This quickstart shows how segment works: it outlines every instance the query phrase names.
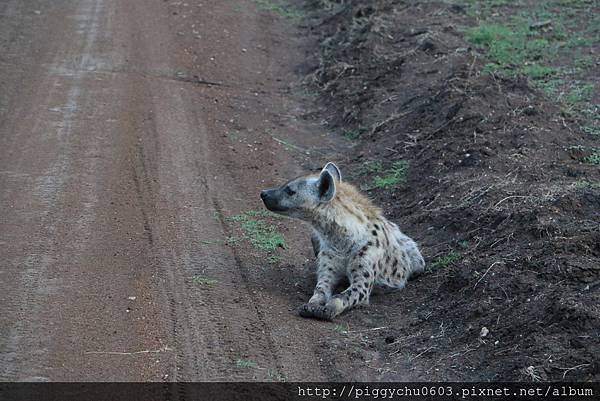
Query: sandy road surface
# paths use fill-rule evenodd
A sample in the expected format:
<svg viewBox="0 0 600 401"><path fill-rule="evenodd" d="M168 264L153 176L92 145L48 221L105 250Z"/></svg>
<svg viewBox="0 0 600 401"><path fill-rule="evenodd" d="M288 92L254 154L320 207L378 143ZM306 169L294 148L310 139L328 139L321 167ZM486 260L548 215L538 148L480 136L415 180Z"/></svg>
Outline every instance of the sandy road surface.
<svg viewBox="0 0 600 401"><path fill-rule="evenodd" d="M289 49L279 20L247 2L206 1L201 4L139 0L28 1L8 0L0 5L0 251L0 380L104 381L159 380L323 379L340 377L322 359L323 351L316 347L323 332L332 333L332 327L298 318L293 311L305 295L289 291L295 279L250 261L243 252L222 244L232 229L223 215L259 206L257 192L265 183L303 171L303 167L264 131L281 128L283 137L303 128L292 117L299 110L285 89L298 53ZM255 135L249 143L233 142L226 135L231 128ZM199 274L218 281L209 288L198 288L191 279ZM240 359L255 361L258 368L244 369L235 364ZM305 261L309 250L288 250L298 260ZM302 134L306 146L325 141ZM215 242L214 246L200 246L202 240ZM302 235L290 229L291 239Z"/></svg>

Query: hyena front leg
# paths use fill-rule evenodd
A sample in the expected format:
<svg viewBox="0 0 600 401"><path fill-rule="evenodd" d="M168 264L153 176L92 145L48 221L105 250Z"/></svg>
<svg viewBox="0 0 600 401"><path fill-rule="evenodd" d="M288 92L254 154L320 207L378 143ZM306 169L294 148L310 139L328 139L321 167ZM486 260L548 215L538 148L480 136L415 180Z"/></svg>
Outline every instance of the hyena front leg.
<svg viewBox="0 0 600 401"><path fill-rule="evenodd" d="M350 286L341 293L332 297L323 305L309 303L303 306L300 311L300 315L304 317L311 317L324 320L331 320L344 311L358 305L369 303L369 299L374 283L374 271L372 263L375 258L374 255L377 251L369 252L368 247L363 249L354 256L349 265L347 272L350 279Z"/></svg>
<svg viewBox="0 0 600 401"><path fill-rule="evenodd" d="M323 251L318 254L317 283L313 295L309 301L309 304L321 305L325 305L327 301L331 298L332 292L335 287L343 275L342 267L335 256L325 251Z"/></svg>
<svg viewBox="0 0 600 401"><path fill-rule="evenodd" d="M313 232L311 236L311 241L313 248L313 250L315 257L318 257L321 249L321 240L319 235L315 232Z"/></svg>

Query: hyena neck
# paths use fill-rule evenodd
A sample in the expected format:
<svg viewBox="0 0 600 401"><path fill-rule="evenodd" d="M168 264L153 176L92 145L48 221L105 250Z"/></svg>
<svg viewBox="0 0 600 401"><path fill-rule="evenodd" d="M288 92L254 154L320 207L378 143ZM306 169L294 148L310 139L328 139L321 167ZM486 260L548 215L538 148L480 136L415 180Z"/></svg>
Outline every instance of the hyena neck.
<svg viewBox="0 0 600 401"><path fill-rule="evenodd" d="M333 242L339 242L340 245L350 242L355 242L365 231L365 226L378 221L381 219L378 208L369 208L354 199L347 197L344 193L340 193L331 202L320 205L315 209L311 217L310 222L314 229L324 237Z"/></svg>

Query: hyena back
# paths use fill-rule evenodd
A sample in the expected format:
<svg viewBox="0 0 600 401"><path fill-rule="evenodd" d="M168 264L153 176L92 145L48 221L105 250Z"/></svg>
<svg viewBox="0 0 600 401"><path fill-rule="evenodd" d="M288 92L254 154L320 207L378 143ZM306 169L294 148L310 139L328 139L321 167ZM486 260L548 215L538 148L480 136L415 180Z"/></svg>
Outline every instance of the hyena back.
<svg viewBox="0 0 600 401"><path fill-rule="evenodd" d="M342 181L340 171L334 163L328 163L319 174L299 177L280 186L262 191L261 197L268 210L307 221L313 228L312 242L317 258L317 284L313 295L308 302L300 308L300 316L330 320L344 311L357 305L368 305L370 295L374 285L403 289L408 278L424 269L425 263L415 242L401 232L397 225L387 220L377 208L353 186ZM343 277L349 278L350 286L339 294L333 294L333 290Z"/></svg>

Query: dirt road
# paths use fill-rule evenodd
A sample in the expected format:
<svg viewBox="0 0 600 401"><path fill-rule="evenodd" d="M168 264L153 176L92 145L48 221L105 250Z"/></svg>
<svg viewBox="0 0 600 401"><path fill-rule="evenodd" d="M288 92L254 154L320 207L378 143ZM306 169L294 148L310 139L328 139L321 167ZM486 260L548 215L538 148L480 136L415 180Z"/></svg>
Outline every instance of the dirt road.
<svg viewBox="0 0 600 401"><path fill-rule="evenodd" d="M136 0L31 1L9 0L0 5L0 254L0 380L80 381L211 380L322 380L342 377L331 360L323 361L322 338L333 333L332 325L303 320L293 312L310 291L304 268L288 264L276 269L243 248L226 245L233 228L225 217L236 212L259 208L258 191L266 185L319 164L329 153L325 140L295 119L303 111L288 93L294 67L301 57L300 44L289 38L289 23L245 1L176 2ZM287 254L291 263L303 264L310 255L304 229L296 230L292 222L285 224L290 245ZM294 137L294 149L315 149L319 157L313 158L282 145ZM212 286L199 286L193 277L210 277Z"/></svg>

